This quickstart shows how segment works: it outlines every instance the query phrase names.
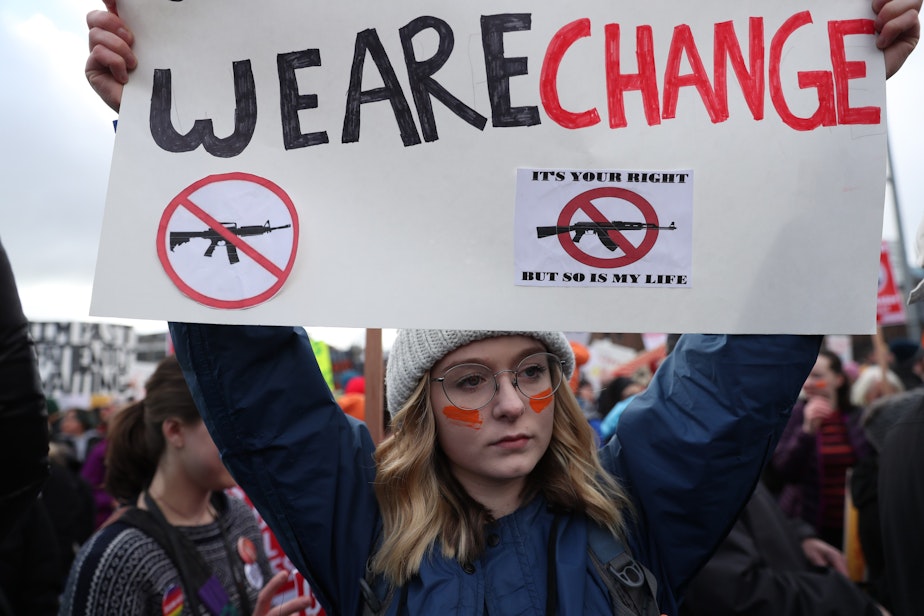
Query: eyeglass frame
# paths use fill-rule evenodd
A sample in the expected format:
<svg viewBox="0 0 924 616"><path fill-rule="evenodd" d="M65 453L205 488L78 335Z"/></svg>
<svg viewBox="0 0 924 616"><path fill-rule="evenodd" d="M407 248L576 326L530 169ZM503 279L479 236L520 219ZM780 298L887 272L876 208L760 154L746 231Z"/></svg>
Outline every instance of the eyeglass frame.
<svg viewBox="0 0 924 616"><path fill-rule="evenodd" d="M565 380L565 369L566 361L561 359L558 355L545 351L539 351L522 358L515 369L507 369L498 371L492 374L494 382L494 390L490 398L481 406L473 408L458 407L464 410L481 410L490 404L496 396L499 390L498 375L505 373L513 373L512 384L518 393L530 400L543 400L553 397ZM520 367L526 360L536 355L545 355L555 359L549 363L550 370L553 364L557 364L559 371L559 379L549 395L540 397L534 397L525 393L520 389L517 378L517 373ZM490 367L476 362L465 362L451 366L444 371L443 376L428 379L430 383L439 382L444 395L452 404L456 404L449 395L445 387L446 373L460 366L479 366L490 372Z"/></svg>

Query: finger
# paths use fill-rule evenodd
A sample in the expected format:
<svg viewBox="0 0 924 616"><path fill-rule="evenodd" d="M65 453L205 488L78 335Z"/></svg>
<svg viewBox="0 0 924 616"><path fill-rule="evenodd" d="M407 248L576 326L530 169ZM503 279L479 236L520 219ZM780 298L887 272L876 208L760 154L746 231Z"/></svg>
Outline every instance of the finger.
<svg viewBox="0 0 924 616"><path fill-rule="evenodd" d="M89 33L90 54L87 61L85 71L88 79L91 83L105 81L108 73L120 84L127 83L129 71L137 67L137 59L131 48L132 37L129 32L115 32L99 27L92 27Z"/></svg>
<svg viewBox="0 0 924 616"><path fill-rule="evenodd" d="M909 35L914 36L919 35L920 26L918 12L912 8L891 16L881 21L877 18L876 29L878 33L877 44L880 48L884 48L904 35ZM881 15L885 14L885 10L879 14Z"/></svg>
<svg viewBox="0 0 924 616"><path fill-rule="evenodd" d="M888 0L872 0L871 6L874 13L878 14L881 10Z"/></svg>
<svg viewBox="0 0 924 616"><path fill-rule="evenodd" d="M110 77L121 84L127 83L128 79L129 68L126 64L125 58L109 49L103 46L96 46L92 50L88 58L85 69L88 80L92 82L97 82L104 81Z"/></svg>
<svg viewBox="0 0 924 616"><path fill-rule="evenodd" d="M834 569L845 576L849 575L846 558L842 552L831 546L825 544L824 549L820 554L826 562L824 564Z"/></svg>
<svg viewBox="0 0 924 616"><path fill-rule="evenodd" d="M921 11L922 0L874 0L872 4L873 11L876 15L877 30L885 22L909 10Z"/></svg>
<svg viewBox="0 0 924 616"><path fill-rule="evenodd" d="M104 30L95 28L89 32L89 41L91 54L99 48L103 48L96 52L101 54L103 49L120 57L123 64L131 70L137 66L137 59L131 47L129 42L117 34Z"/></svg>
<svg viewBox="0 0 924 616"><path fill-rule="evenodd" d="M290 574L286 571L280 571L272 577L266 585L259 592L254 611L254 616L264 616L268 614L271 607L271 603L273 598L281 588Z"/></svg>
<svg viewBox="0 0 924 616"><path fill-rule="evenodd" d="M314 606L314 599L311 597L298 597L282 604L275 609L272 616L277 616L277 609L278 611L278 616L287 616L298 613Z"/></svg>
<svg viewBox="0 0 924 616"><path fill-rule="evenodd" d="M819 554L813 552L808 557L812 565L821 568L827 567L829 563Z"/></svg>
<svg viewBox="0 0 924 616"><path fill-rule="evenodd" d="M106 7L107 11L117 15L118 13L116 4L117 4L116 0L103 0L103 2Z"/></svg>
<svg viewBox="0 0 924 616"><path fill-rule="evenodd" d="M134 43L134 35L124 22L116 15L103 11L92 11L87 14L87 24L90 31L90 47L99 42L109 40L109 37L104 37L102 33L109 33L122 41L121 44L114 40L110 41L113 45L122 45L130 51L131 47Z"/></svg>
<svg viewBox="0 0 924 616"><path fill-rule="evenodd" d="M846 577L849 577L849 571L846 562L845 558L833 558L831 564L831 566L838 572Z"/></svg>

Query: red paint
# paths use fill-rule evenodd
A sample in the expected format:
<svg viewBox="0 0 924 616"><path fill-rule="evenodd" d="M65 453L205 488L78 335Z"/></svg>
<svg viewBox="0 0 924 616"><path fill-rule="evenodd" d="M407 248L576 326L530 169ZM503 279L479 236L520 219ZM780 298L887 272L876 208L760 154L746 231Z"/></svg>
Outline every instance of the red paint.
<svg viewBox="0 0 924 616"><path fill-rule="evenodd" d="M610 128L627 127L623 95L625 91L637 90L641 93L644 112L649 126L660 124L660 114L658 88L653 49L653 34L651 26L639 26L636 30L636 56L639 72L634 74L621 74L620 53L620 28L618 24L606 24L605 29L605 53L607 96Z"/></svg>
<svg viewBox="0 0 924 616"><path fill-rule="evenodd" d="M669 51L664 81L664 99L661 116L665 119L672 119L676 117L676 110L680 87L694 86L701 97L713 124L728 119L727 111L723 116L719 111L715 93L707 75L689 25L680 25L675 27ZM684 54L693 72L685 75L679 75L681 58Z"/></svg>
<svg viewBox="0 0 924 616"><path fill-rule="evenodd" d="M856 78L862 78L866 76L866 66L864 62L847 62L844 41L844 36L861 34L874 35L875 31L873 22L867 18L843 21L833 21L828 23L829 40L833 69L837 106L837 116L839 124L879 124L882 111L877 107L869 107L851 108L849 104L849 91L848 80Z"/></svg>
<svg viewBox="0 0 924 616"><path fill-rule="evenodd" d="M443 408L442 412L447 419L473 429L480 429L483 423L479 410L468 410L453 406L447 406Z"/></svg>
<svg viewBox="0 0 924 616"><path fill-rule="evenodd" d="M823 126L832 126L836 124L836 114L833 99L833 81L830 73L823 71L807 71L798 73L798 84L801 89L817 88L819 105L815 113L806 119L795 116L789 108L783 94L780 70L784 46L787 39L798 29L813 22L809 11L804 11L791 16L775 34L771 43L770 60L770 89L771 99L777 112L785 123L796 130L807 131Z"/></svg>
<svg viewBox="0 0 924 616"><path fill-rule="evenodd" d="M715 24L714 60L715 92L718 111L723 120L728 118L727 67L730 62L738 80L745 100L755 120L761 120L764 116L764 105L765 83L763 78L765 62L765 52L763 22L761 18L751 17L749 21L749 66L746 66L738 39L735 32L733 22L724 22Z"/></svg>
<svg viewBox="0 0 924 616"><path fill-rule="evenodd" d="M600 123L599 113L594 108L581 112L571 112L564 109L561 104L557 86L557 79L561 63L565 53L578 39L590 37L590 19L584 18L570 23L559 30L552 39L547 49L543 62L540 78L540 97L544 108L551 119L563 127L571 129L588 127Z"/></svg>
<svg viewBox="0 0 924 616"><path fill-rule="evenodd" d="M620 48L621 30L618 22L604 25L604 53L607 105L610 128L622 128L628 125L625 109L625 92L639 91L647 125L652 126L676 117L680 88L695 88L713 124L729 119L728 64L734 72L742 95L754 120L763 120L765 116L765 90L769 88L771 106L785 124L796 130L805 131L841 124L880 124L882 110L878 107L851 107L849 101L849 80L866 77L866 64L859 61L847 62L844 40L849 35L875 35L873 21L868 18L827 22L831 70L797 71L796 78L799 89L816 89L817 107L808 118L797 116L790 108L783 89L782 61L790 38L800 29L813 23L810 11L802 11L789 17L771 37L767 55L764 19L750 16L747 36L748 58L746 62L733 22L720 22L713 25L713 72L708 74L689 24L675 26L670 43L663 78L663 103L659 98L659 84L654 53L654 35L651 25L636 26L635 39L636 73L623 73ZM540 97L545 111L551 120L568 129L585 128L596 124L601 120L596 107L578 113L562 108L558 84L563 56L577 41L591 37L591 20L583 18L565 25L554 35L547 48L540 77ZM679 74L684 57L691 68L690 74Z"/></svg>

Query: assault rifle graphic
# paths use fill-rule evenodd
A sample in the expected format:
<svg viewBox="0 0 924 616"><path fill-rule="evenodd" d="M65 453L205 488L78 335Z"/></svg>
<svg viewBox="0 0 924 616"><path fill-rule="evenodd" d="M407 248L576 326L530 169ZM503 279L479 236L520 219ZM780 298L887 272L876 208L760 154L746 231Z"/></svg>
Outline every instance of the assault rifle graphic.
<svg viewBox="0 0 924 616"><path fill-rule="evenodd" d="M596 235L604 246L611 251L618 250L618 245L609 235L608 231L623 231L656 229L667 230L675 230L676 226L673 221L669 226L659 226L653 223L629 222L622 221L592 222L579 222L569 226L547 226L537 227L537 234L539 239L565 233L574 232L573 242L578 243L586 233L592 233Z"/></svg>
<svg viewBox="0 0 924 616"><path fill-rule="evenodd" d="M182 231L170 233L169 246L171 253L176 247L188 242L192 239L200 238L210 240L210 244L204 253L204 257L212 257L215 250L220 244L224 244L230 265L240 262L236 246L227 240L214 229L209 228L204 231ZM225 222L221 223L228 231L239 237L247 237L261 235L277 230L291 227L290 224L274 227L270 225L270 221L268 219L264 225L253 225L240 227L234 222Z"/></svg>

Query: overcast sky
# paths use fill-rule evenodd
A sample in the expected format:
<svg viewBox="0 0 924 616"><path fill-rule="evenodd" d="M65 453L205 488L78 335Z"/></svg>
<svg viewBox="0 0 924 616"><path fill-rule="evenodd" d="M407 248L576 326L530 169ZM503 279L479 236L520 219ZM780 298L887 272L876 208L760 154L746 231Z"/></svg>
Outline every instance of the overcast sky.
<svg viewBox="0 0 924 616"><path fill-rule="evenodd" d="M3 191L0 212L0 237L12 261L26 314L32 320L88 320L89 301L107 185L115 114L100 102L84 80L83 67L87 53L85 14L103 3L95 0L4 0L0 5L0 145L0 185ZM914 259L914 234L924 214L924 119L924 49L920 49L887 86L889 130L898 196L910 259ZM362 330L317 329L317 336L339 347L362 341ZM883 228L884 239L896 240L897 231L891 203L886 204ZM164 322L127 321L143 332L166 330ZM849 238L844 238L844 250L850 250Z"/></svg>

